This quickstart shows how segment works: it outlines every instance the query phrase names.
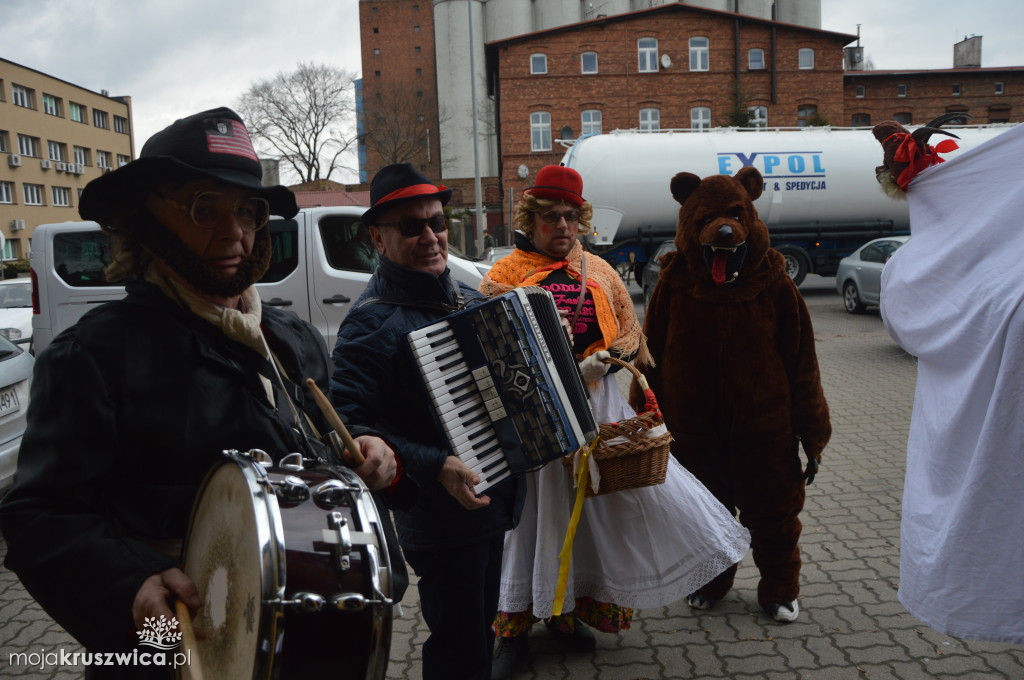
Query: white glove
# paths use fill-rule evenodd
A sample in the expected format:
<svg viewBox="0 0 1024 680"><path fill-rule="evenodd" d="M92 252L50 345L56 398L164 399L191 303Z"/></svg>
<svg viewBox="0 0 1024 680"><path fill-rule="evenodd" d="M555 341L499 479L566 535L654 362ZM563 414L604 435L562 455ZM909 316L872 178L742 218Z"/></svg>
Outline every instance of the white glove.
<svg viewBox="0 0 1024 680"><path fill-rule="evenodd" d="M585 358L579 365L584 382L588 383L595 382L608 373L611 368L611 364L604 363L602 360L611 357L610 353L605 350L601 350Z"/></svg>

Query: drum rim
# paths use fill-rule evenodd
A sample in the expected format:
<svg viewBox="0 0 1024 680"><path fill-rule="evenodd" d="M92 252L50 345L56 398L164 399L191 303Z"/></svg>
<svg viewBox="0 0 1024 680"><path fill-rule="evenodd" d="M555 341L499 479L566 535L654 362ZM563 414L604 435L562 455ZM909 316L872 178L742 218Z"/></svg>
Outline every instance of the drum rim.
<svg viewBox="0 0 1024 680"><path fill-rule="evenodd" d="M203 479L195 498L187 532L182 546L181 565L185 567L199 503L217 471L226 465L233 464L239 469L251 491L259 554L259 570L262 588L256 654L253 669L253 678L268 677L283 643L283 607L279 604L283 601L286 581L284 531L276 495L264 467L249 455L235 450L225 450L223 459L214 464ZM258 512L259 505L265 508L265 512Z"/></svg>

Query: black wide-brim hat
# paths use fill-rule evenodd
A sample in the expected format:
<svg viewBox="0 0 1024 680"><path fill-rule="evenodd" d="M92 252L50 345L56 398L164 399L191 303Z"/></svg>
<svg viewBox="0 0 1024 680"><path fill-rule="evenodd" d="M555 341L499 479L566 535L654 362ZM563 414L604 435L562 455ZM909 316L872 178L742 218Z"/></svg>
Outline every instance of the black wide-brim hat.
<svg viewBox="0 0 1024 680"><path fill-rule="evenodd" d="M262 185L262 169L243 121L240 116L229 108L221 107L180 119L148 139L136 160L94 179L86 185L79 202L79 213L85 219L107 224L110 216L124 203L125 196L146 192L163 183L211 179L248 191L268 201L272 214L287 218L294 216L299 211L293 191L281 185L267 187Z"/></svg>
<svg viewBox="0 0 1024 680"><path fill-rule="evenodd" d="M361 219L365 226L373 226L382 213L397 205L414 199L431 198L439 200L445 206L451 198L452 190L441 186L436 186L424 175L417 170L409 163L400 163L386 166L378 171L371 182L370 190L371 206L363 215Z"/></svg>

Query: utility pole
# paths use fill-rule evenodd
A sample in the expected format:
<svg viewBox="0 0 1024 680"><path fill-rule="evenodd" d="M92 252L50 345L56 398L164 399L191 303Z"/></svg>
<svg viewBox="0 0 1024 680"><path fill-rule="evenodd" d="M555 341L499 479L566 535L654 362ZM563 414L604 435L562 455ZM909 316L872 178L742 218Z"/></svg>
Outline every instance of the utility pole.
<svg viewBox="0 0 1024 680"><path fill-rule="evenodd" d="M474 49L473 40L473 28L472 5L475 0L467 0L469 27L468 37L469 41L471 86L473 126L473 143L475 186L475 206L476 222L475 238L476 255L483 251L483 231L486 227L482 203L481 181L479 163L478 140L478 123Z"/></svg>

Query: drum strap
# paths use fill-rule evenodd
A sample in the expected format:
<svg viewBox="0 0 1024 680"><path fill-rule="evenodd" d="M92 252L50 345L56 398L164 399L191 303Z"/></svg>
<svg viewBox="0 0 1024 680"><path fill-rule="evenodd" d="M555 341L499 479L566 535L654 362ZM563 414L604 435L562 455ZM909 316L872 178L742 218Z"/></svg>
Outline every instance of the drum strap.
<svg viewBox="0 0 1024 680"><path fill-rule="evenodd" d="M301 394L297 385L289 378L285 369L277 356L269 346L261 331L260 334L265 348L269 356L274 360L270 363L292 415L294 429L300 434L307 449L314 459L322 458L316 454L316 448L312 446L309 437L310 431L316 440L322 442L322 438L307 413L296 406L296 402L302 403ZM304 418L300 417L300 410ZM302 424L305 419L305 426Z"/></svg>

